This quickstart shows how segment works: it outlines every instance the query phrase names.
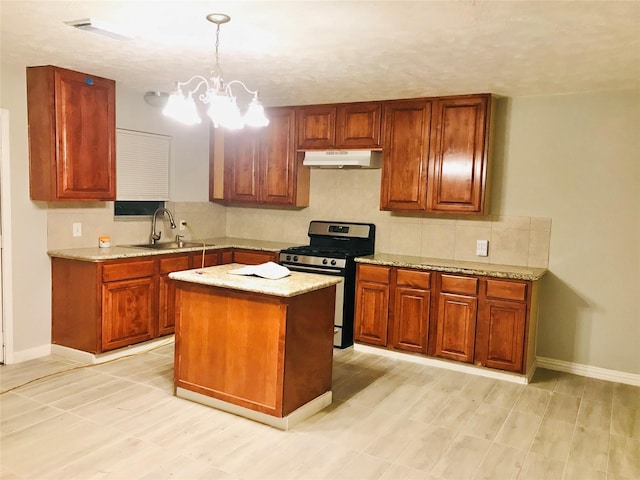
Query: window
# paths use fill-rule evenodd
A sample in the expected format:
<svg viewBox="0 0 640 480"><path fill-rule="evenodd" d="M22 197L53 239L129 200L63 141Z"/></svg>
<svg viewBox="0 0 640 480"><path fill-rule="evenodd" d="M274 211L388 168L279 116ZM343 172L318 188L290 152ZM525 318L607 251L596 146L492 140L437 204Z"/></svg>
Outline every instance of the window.
<svg viewBox="0 0 640 480"><path fill-rule="evenodd" d="M151 216L157 208L164 206L165 201L116 201L114 204L114 216Z"/></svg>
<svg viewBox="0 0 640 480"><path fill-rule="evenodd" d="M117 129L116 134L116 200L121 201L169 201L169 162L171 146L171 137L167 136L129 130Z"/></svg>

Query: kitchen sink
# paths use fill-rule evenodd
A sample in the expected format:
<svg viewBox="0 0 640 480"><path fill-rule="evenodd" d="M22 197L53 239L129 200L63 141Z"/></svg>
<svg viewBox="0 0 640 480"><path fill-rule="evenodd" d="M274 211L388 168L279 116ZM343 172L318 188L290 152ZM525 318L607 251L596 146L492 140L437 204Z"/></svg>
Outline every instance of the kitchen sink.
<svg viewBox="0 0 640 480"><path fill-rule="evenodd" d="M140 248L152 249L157 250L165 250L182 248L203 247L203 243L201 242L179 241L181 242L165 242L152 244L148 243L142 244L126 245L127 247ZM211 246L209 243L205 246Z"/></svg>

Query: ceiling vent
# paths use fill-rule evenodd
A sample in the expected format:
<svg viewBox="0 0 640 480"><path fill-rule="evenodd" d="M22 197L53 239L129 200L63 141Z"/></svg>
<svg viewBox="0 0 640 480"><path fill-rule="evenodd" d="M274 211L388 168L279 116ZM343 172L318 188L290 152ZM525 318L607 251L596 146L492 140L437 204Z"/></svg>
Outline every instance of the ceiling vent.
<svg viewBox="0 0 640 480"><path fill-rule="evenodd" d="M72 21L65 21L64 23L81 30L100 35L120 41L131 40L133 37L120 29L108 25L102 22L90 19L90 18L81 19Z"/></svg>

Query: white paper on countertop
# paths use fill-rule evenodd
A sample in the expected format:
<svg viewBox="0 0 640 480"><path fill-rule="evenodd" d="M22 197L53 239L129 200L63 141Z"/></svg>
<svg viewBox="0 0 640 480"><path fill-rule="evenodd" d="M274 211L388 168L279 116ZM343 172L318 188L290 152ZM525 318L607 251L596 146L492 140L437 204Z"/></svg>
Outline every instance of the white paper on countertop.
<svg viewBox="0 0 640 480"><path fill-rule="evenodd" d="M281 279L291 274L290 270L286 267L273 262L268 262L258 265L250 265L229 271L230 274L243 275L254 275L269 279Z"/></svg>

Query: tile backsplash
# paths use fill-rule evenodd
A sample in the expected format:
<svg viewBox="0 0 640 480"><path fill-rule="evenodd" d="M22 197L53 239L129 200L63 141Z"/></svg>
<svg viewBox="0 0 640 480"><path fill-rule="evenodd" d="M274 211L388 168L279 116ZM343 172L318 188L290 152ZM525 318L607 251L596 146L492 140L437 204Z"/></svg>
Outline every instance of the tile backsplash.
<svg viewBox="0 0 640 480"><path fill-rule="evenodd" d="M112 245L139 243L149 242L151 233L151 217L114 218L113 209L113 202L73 203L50 202L48 206L48 250L72 248L97 247L99 236L110 236ZM158 217L157 227L162 233L162 242L174 238L176 234L185 235L185 239L199 239L225 236L225 207L207 202L167 202L167 207L172 211L176 224L182 220L187 221L187 228L183 231L171 229L168 220ZM73 223L82 223L82 236L73 238L72 231Z"/></svg>
<svg viewBox="0 0 640 480"><path fill-rule="evenodd" d="M187 239L211 238L223 236L261 239L302 244L308 243L307 230L310 220L329 220L374 223L376 227L376 252L491 263L548 268L551 227L551 219L525 216L499 216L489 215L481 217L440 216L379 211L380 169L360 170L311 169L310 207L301 209L255 208L224 206L207 202L168 202L168 208L174 213L175 221L186 220L191 231L170 230L167 220L159 221L159 228L163 233L163 241L172 238L176 233L185 234ZM99 235L109 235L113 245L146 242L150 238L151 218L113 219L113 202L83 203L49 203L48 216L48 249L92 247L97 246ZM476 240L489 240L488 257L476 256ZM72 224L82 222L82 237L72 237Z"/></svg>

